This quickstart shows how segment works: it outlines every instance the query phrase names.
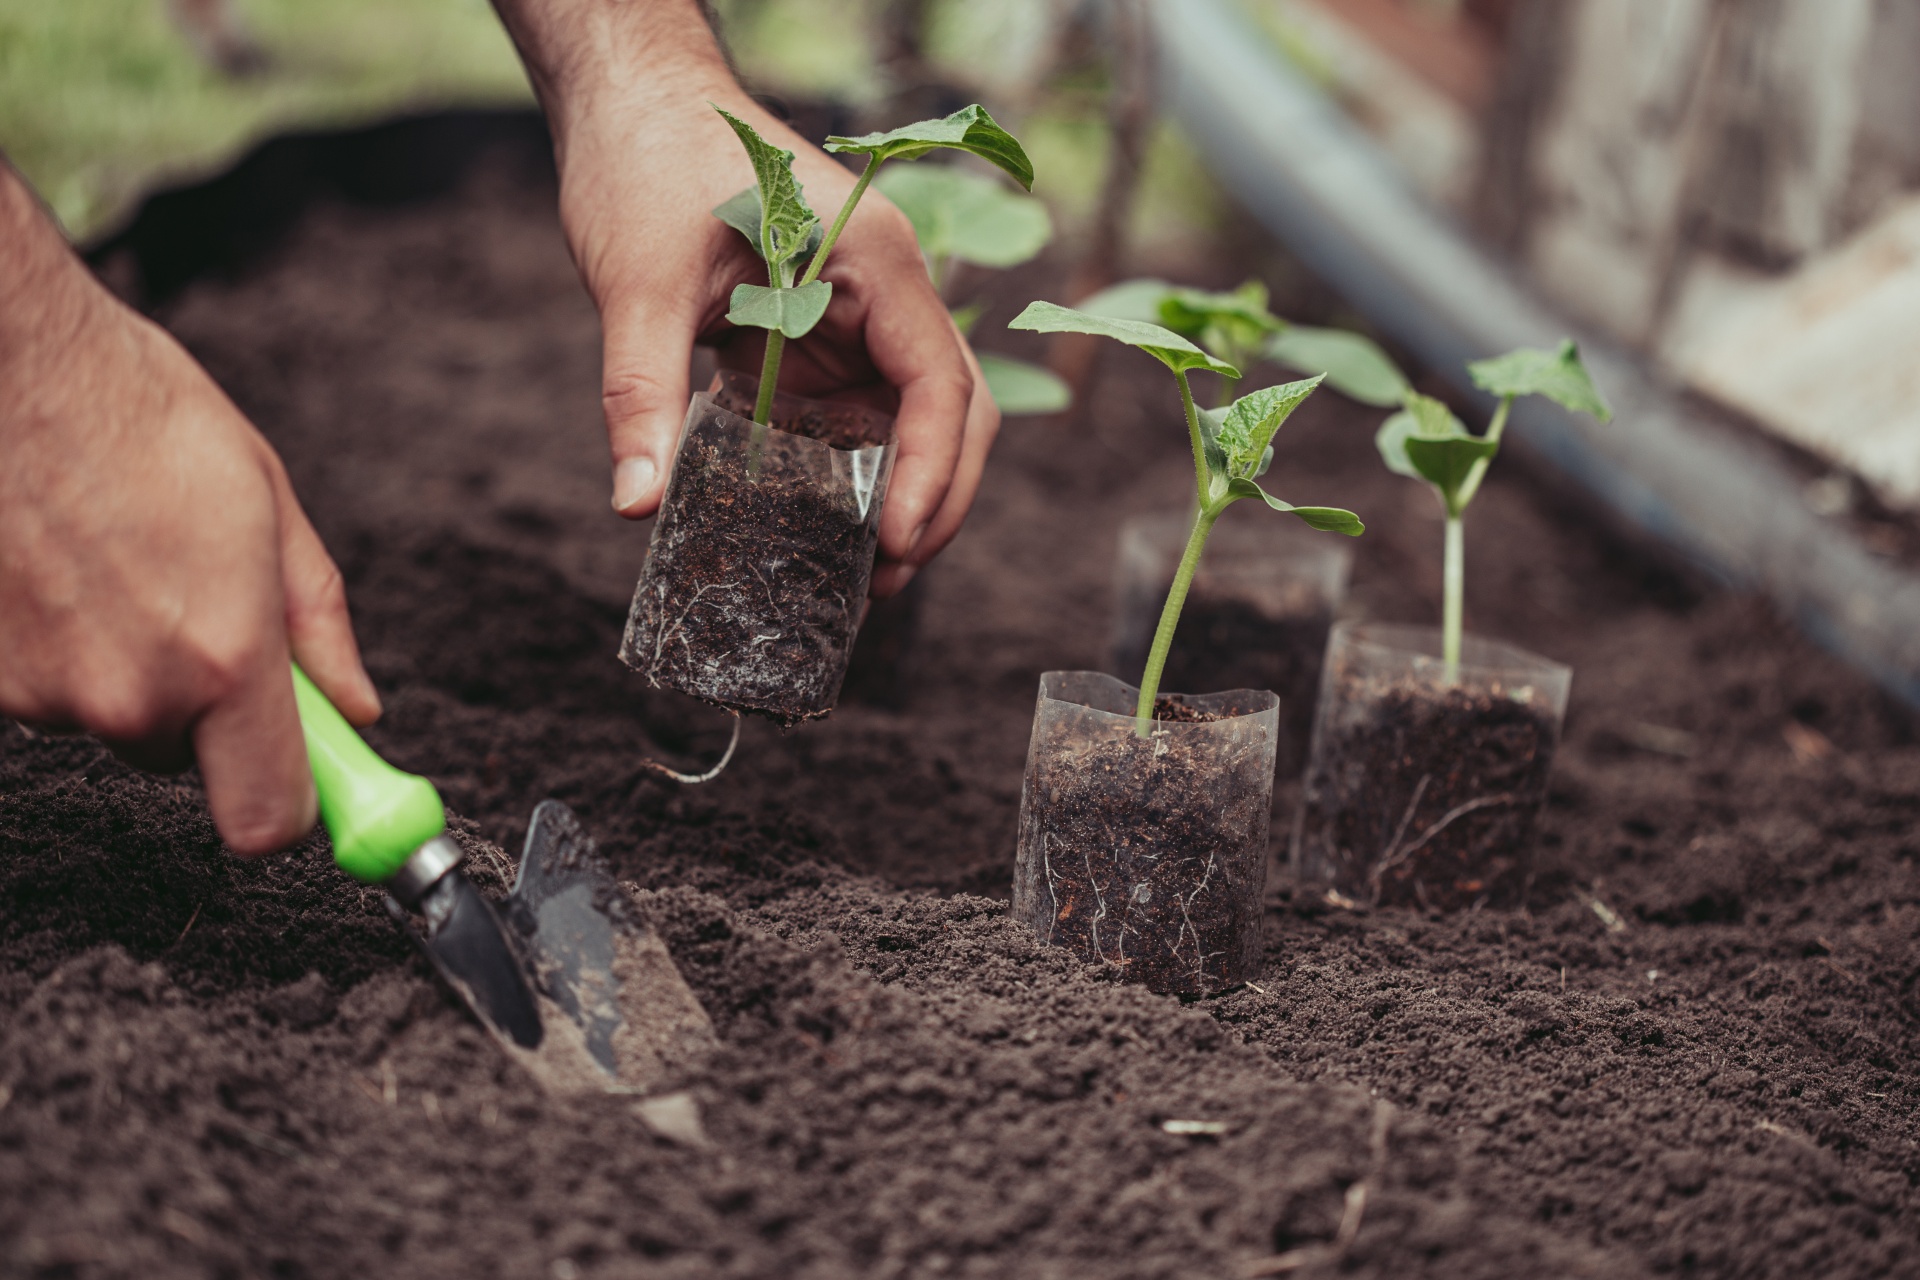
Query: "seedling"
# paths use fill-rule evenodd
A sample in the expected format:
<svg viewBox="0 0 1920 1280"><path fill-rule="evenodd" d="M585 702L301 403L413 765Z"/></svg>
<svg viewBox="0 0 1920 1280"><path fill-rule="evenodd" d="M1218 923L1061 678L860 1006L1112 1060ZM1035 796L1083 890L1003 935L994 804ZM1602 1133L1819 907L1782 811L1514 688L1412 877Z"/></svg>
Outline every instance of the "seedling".
<svg viewBox="0 0 1920 1280"><path fill-rule="evenodd" d="M1142 278L1116 284L1081 302L1081 309L1091 314L1160 324L1243 370L1262 357L1307 374L1324 373L1329 387L1360 402L1380 407L1398 406L1407 387L1406 378L1373 341L1349 331L1292 324L1268 310L1268 291L1263 283L1250 279L1231 292L1211 292L1176 286L1158 279ZM1227 379L1220 390L1220 404L1230 402L1235 385Z"/></svg>
<svg viewBox="0 0 1920 1280"><path fill-rule="evenodd" d="M713 214L748 238L768 267L769 285L740 284L732 291L727 319L733 324L767 329L768 335L754 416L756 447L769 421L785 341L803 337L821 320L831 299L832 285L818 277L856 206L884 164L893 159L916 160L937 149L956 149L979 156L1003 170L1026 190L1032 189L1033 168L1020 144L977 103L951 115L861 137L829 137L824 145L830 153L867 156L866 167L825 233L792 170L795 153L770 145L748 123L717 107L737 135L753 163L757 184L717 207Z"/></svg>
<svg viewBox="0 0 1920 1280"><path fill-rule="evenodd" d="M1159 360L1175 375L1187 423L1195 468L1196 498L1194 521L1158 623L1139 688L1134 727L1141 738L1150 735L1160 679L1181 611L1211 530L1222 513L1237 500L1255 498L1320 530L1358 535L1365 527L1352 512L1337 508L1295 506L1267 493L1256 481L1269 469L1273 456L1272 438L1293 411L1324 379L1320 376L1251 392L1224 408L1202 413L1194 404L1188 374L1201 368L1237 382L1240 368L1215 357L1168 328L1148 322L1102 317L1044 302L1030 304L1009 327L1045 333L1072 332L1108 337L1136 347Z"/></svg>
<svg viewBox="0 0 1920 1280"><path fill-rule="evenodd" d="M1497 454L1513 403L1520 395L1539 394L1571 411L1588 413L1603 423L1611 419L1611 411L1590 380L1573 341L1564 340L1557 351L1524 348L1466 366L1475 385L1500 399L1484 436L1474 436L1442 402L1409 390L1404 393L1404 408L1387 420L1376 435L1376 444L1386 465L1397 473L1426 482L1433 488L1445 511L1442 650L1448 680L1457 678L1462 636L1464 565L1463 514L1481 485L1491 460Z"/></svg>
<svg viewBox="0 0 1920 1280"><path fill-rule="evenodd" d="M965 263L992 269L1010 268L1034 258L1052 237L1052 225L1045 204L1031 196L1014 192L989 177L950 166L930 164L887 169L874 184L911 220L936 291L945 297L951 289L954 263ZM1069 406L1071 393L1064 381L1038 365L990 353L977 355L990 394L1004 414L1054 413ZM970 304L950 308L957 328L966 335L980 316L981 306Z"/></svg>

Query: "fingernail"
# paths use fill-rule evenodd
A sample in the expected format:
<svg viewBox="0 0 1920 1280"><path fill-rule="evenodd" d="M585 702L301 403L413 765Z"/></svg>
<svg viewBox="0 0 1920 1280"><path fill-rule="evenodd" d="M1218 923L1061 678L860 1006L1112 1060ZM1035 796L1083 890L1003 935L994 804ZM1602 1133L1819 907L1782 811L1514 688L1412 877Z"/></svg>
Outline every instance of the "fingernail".
<svg viewBox="0 0 1920 1280"><path fill-rule="evenodd" d="M930 522L925 522L916 528L910 536L902 560L910 560L914 551L922 540L928 529Z"/></svg>
<svg viewBox="0 0 1920 1280"><path fill-rule="evenodd" d="M659 469L650 457L638 456L622 460L615 466L612 505L617 512L624 512L643 500L652 491Z"/></svg>

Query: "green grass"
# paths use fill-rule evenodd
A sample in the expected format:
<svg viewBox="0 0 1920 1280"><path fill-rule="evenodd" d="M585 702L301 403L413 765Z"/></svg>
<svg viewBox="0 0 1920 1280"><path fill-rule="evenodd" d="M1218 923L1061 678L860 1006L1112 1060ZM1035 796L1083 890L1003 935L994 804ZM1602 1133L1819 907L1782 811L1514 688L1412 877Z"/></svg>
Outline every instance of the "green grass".
<svg viewBox="0 0 1920 1280"><path fill-rule="evenodd" d="M84 240L111 226L152 185L214 172L259 138L288 128L365 121L413 107L531 102L531 96L515 53L485 0L236 0L242 16L272 61L265 73L235 81L202 64L168 18L164 0L0 0L0 147L47 201L71 237Z"/></svg>

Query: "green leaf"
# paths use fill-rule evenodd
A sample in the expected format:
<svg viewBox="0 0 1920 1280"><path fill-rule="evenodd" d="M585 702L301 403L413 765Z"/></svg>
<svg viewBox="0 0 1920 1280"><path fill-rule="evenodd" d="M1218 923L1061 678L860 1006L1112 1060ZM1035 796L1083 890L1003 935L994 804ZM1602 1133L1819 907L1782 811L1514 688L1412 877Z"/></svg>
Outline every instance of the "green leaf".
<svg viewBox="0 0 1920 1280"><path fill-rule="evenodd" d="M1579 356L1575 342L1564 339L1557 351L1523 348L1490 359L1474 362L1466 366L1476 386L1500 398L1539 394L1574 412L1587 412L1603 423L1611 419L1611 410L1593 384Z"/></svg>
<svg viewBox="0 0 1920 1280"><path fill-rule="evenodd" d="M727 318L730 323L779 331L789 339L798 339L810 332L823 316L832 295L832 286L829 282L817 280L803 286L779 289L749 284L737 285L731 295Z"/></svg>
<svg viewBox="0 0 1920 1280"><path fill-rule="evenodd" d="M1403 374L1379 346L1362 335L1337 329L1294 325L1267 339L1263 353L1275 362L1304 373L1323 372L1330 387L1355 400L1379 407L1390 407L1400 404L1409 385Z"/></svg>
<svg viewBox="0 0 1920 1280"><path fill-rule="evenodd" d="M882 162L892 159L914 160L940 147L965 151L993 163L1030 192L1034 178L1033 166L1018 141L998 125L981 105L973 104L942 119L922 121L892 130L855 137L832 136L823 145L829 153L874 155Z"/></svg>
<svg viewBox="0 0 1920 1280"><path fill-rule="evenodd" d="M1258 390L1236 399L1227 410L1219 430L1219 443L1226 456L1228 470L1236 476L1249 477L1258 473L1274 435L1292 413L1323 380L1324 375Z"/></svg>
<svg viewBox="0 0 1920 1280"><path fill-rule="evenodd" d="M1082 300L1078 305L1079 310L1091 315L1157 324L1161 322L1161 305L1173 292L1175 287L1164 281L1152 278L1140 278L1112 285Z"/></svg>
<svg viewBox="0 0 1920 1280"><path fill-rule="evenodd" d="M1226 321L1239 321L1269 333L1284 328L1284 322L1267 310L1268 290L1259 280L1249 280L1231 292L1212 292L1186 288L1173 288L1160 304L1160 323L1185 335L1196 335L1210 324Z"/></svg>
<svg viewBox="0 0 1920 1280"><path fill-rule="evenodd" d="M1203 459L1210 476L1223 480L1230 479L1229 459L1220 442L1219 435L1228 411L1224 407L1198 409L1196 416L1201 438Z"/></svg>
<svg viewBox="0 0 1920 1280"><path fill-rule="evenodd" d="M1236 478L1229 482L1228 492L1234 499L1257 498L1274 510L1294 515L1316 529L1356 536L1364 532L1365 526L1354 513L1343 509L1324 507L1297 507L1271 495L1250 479Z"/></svg>
<svg viewBox="0 0 1920 1280"><path fill-rule="evenodd" d="M1389 470L1412 479L1424 479L1406 454L1405 441L1417 431L1417 425L1411 413L1404 410L1390 416L1377 431L1375 439L1376 447Z"/></svg>
<svg viewBox="0 0 1920 1280"><path fill-rule="evenodd" d="M1463 493L1472 475L1498 452L1498 442L1472 435L1441 401L1410 391L1406 397L1407 409L1389 418L1376 435L1376 445L1389 468L1400 474L1424 480L1438 491L1450 515L1458 517L1471 493Z"/></svg>
<svg viewBox="0 0 1920 1280"><path fill-rule="evenodd" d="M1026 362L988 353L979 353L977 357L989 391L1002 413L1009 416L1048 414L1065 410L1071 404L1071 392L1066 382L1048 370Z"/></svg>
<svg viewBox="0 0 1920 1280"><path fill-rule="evenodd" d="M1215 358L1180 336L1156 324L1097 316L1043 301L1032 302L1011 324L1008 328L1046 333L1070 332L1109 337L1140 349L1160 360L1176 373L1202 367L1233 379L1239 376L1239 369Z"/></svg>
<svg viewBox="0 0 1920 1280"><path fill-rule="evenodd" d="M761 212L758 229L761 257L767 262L773 279L784 285L792 281L791 265L804 251L819 227L819 220L805 201L803 191L791 168L795 153L769 145L750 125L722 109L715 107L731 126L748 153L755 172Z"/></svg>
<svg viewBox="0 0 1920 1280"><path fill-rule="evenodd" d="M943 164L884 169L874 184L911 220L923 253L933 261L950 258L992 268L1010 267L1033 258L1052 237L1052 224L1045 205L1033 197L1012 192L990 178Z"/></svg>
<svg viewBox="0 0 1920 1280"><path fill-rule="evenodd" d="M757 254L763 253L760 235L761 207L759 189L750 185L712 211L713 215L737 231L747 239ZM804 263L818 248L824 237L824 228L817 220L804 248L795 259L796 264Z"/></svg>
<svg viewBox="0 0 1920 1280"><path fill-rule="evenodd" d="M1313 506L1299 506L1292 509L1293 514L1317 530L1342 533L1348 536L1358 536L1365 532L1365 525L1355 513L1344 509Z"/></svg>

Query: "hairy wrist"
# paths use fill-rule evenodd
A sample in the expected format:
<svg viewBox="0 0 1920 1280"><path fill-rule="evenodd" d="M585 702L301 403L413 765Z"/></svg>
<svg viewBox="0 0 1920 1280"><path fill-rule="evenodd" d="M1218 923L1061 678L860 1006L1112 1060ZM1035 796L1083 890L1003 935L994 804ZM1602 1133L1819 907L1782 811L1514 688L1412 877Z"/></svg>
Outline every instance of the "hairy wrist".
<svg viewBox="0 0 1920 1280"><path fill-rule="evenodd" d="M608 110L693 94L711 96L738 91L715 34L704 0L493 0L516 45L563 154L567 139L580 123Z"/></svg>
<svg viewBox="0 0 1920 1280"><path fill-rule="evenodd" d="M48 353L70 347L107 295L76 258L66 240L22 178L0 159L0 385L31 377L30 370Z"/></svg>

